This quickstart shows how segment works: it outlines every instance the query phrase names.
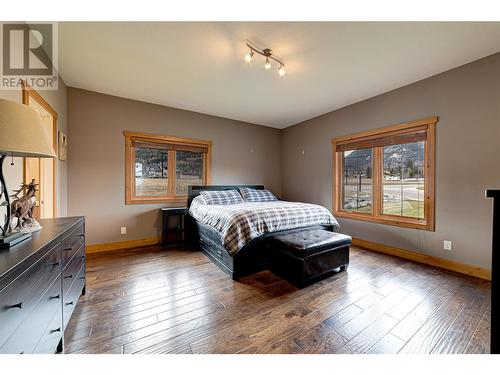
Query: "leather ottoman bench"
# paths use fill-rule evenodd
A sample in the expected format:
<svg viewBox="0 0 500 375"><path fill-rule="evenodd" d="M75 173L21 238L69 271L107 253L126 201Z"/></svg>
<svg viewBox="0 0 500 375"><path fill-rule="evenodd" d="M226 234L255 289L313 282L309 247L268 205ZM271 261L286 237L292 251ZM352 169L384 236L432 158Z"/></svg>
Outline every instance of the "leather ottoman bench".
<svg viewBox="0 0 500 375"><path fill-rule="evenodd" d="M320 229L314 229L274 236L271 241L270 252L271 270L275 273L296 286L301 288L330 275L334 271L338 270L343 271L348 267L349 261L349 248L352 242L351 236Z"/></svg>

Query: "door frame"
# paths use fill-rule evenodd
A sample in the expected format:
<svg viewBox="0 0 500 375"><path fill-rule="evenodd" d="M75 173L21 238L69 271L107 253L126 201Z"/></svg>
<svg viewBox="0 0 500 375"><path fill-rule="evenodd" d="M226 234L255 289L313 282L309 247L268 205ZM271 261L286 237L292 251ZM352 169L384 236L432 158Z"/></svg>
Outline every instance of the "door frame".
<svg viewBox="0 0 500 375"><path fill-rule="evenodd" d="M53 127L53 141L54 151L56 156L53 160L53 217L57 217L57 170L58 148L58 141L57 137L58 131L58 113L41 95L24 81L22 81L22 103L29 106L30 100L33 100L48 112L52 116L53 120L52 129ZM26 158L23 158L23 177L24 183L26 183L27 171ZM41 184L39 189L42 189ZM41 190L40 192L40 198L41 196Z"/></svg>

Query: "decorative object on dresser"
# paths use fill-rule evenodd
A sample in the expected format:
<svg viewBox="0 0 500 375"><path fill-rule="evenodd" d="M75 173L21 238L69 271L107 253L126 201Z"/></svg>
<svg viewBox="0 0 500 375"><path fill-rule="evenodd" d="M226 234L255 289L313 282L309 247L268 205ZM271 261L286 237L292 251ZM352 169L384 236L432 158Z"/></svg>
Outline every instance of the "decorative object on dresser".
<svg viewBox="0 0 500 375"><path fill-rule="evenodd" d="M0 353L49 353L64 352L64 332L80 296L85 293L85 221L83 217L66 217L68 218L44 219L40 220L44 230L33 233L31 239L18 244L15 251L0 251Z"/></svg>
<svg viewBox="0 0 500 375"><path fill-rule="evenodd" d="M36 203L36 193L38 184L35 183L35 179L32 179L31 184L22 184L20 189L17 190L14 195L10 195L14 200L11 205L12 216L17 221L12 220L11 225L12 231L27 232L33 232L42 229L41 225L36 221L33 215L33 210ZM18 195L24 190L24 195L19 198Z"/></svg>
<svg viewBox="0 0 500 375"><path fill-rule="evenodd" d="M6 211L5 218L2 218L4 223L0 228L0 249L13 246L22 241L27 239L31 236L30 232L14 232L11 228L11 212L10 199L3 173L3 164L8 156L33 157L44 158L48 157L53 158L57 156L50 144L49 136L44 128L40 114L35 110L25 105L17 103L4 99L0 99L0 183L2 187L0 194L0 200L5 200L0 203L0 207Z"/></svg>
<svg viewBox="0 0 500 375"><path fill-rule="evenodd" d="M493 198L493 222L492 231L493 235L492 242L492 254L491 287L491 307L490 348L491 354L500 354L500 324L498 320L500 313L500 253L500 190L486 190L486 197Z"/></svg>
<svg viewBox="0 0 500 375"><path fill-rule="evenodd" d="M161 208L162 216L162 244L167 245L183 243L187 240L187 223L188 207L183 207L181 208ZM168 224L168 217L176 216L177 220L176 227L169 229ZM171 234L173 232L174 235L172 239Z"/></svg>

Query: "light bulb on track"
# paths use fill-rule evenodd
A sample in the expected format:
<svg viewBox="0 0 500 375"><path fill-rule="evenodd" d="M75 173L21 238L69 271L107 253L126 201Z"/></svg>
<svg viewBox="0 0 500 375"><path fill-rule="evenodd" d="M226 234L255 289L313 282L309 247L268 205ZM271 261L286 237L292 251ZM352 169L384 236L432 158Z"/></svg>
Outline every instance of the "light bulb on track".
<svg viewBox="0 0 500 375"><path fill-rule="evenodd" d="M254 52L252 51L248 52L245 56L245 61L248 63L250 63L253 57Z"/></svg>
<svg viewBox="0 0 500 375"><path fill-rule="evenodd" d="M266 57L266 61L264 67L267 71L268 70L271 68L271 64L268 57L267 59Z"/></svg>

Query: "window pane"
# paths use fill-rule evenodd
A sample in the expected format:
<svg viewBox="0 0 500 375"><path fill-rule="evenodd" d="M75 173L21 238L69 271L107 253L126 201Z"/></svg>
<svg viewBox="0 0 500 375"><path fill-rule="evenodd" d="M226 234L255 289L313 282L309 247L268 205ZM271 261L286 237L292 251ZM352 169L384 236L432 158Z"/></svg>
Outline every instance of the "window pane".
<svg viewBox="0 0 500 375"><path fill-rule="evenodd" d="M372 172L373 168L372 159L372 148L343 152L343 163L344 167L343 190L344 194L343 199L343 210L351 212L358 212L371 213L373 208L372 203Z"/></svg>
<svg viewBox="0 0 500 375"><path fill-rule="evenodd" d="M421 141L406 144L387 146L383 147L383 213L388 214L415 218L424 219L424 155L425 141Z"/></svg>
<svg viewBox="0 0 500 375"><path fill-rule="evenodd" d="M141 147L135 147L135 196L166 196L168 189L168 154L166 150Z"/></svg>
<svg viewBox="0 0 500 375"><path fill-rule="evenodd" d="M203 153L199 152L183 151L176 151L176 182L175 187L176 195L184 196L188 194L188 185L203 185Z"/></svg>

